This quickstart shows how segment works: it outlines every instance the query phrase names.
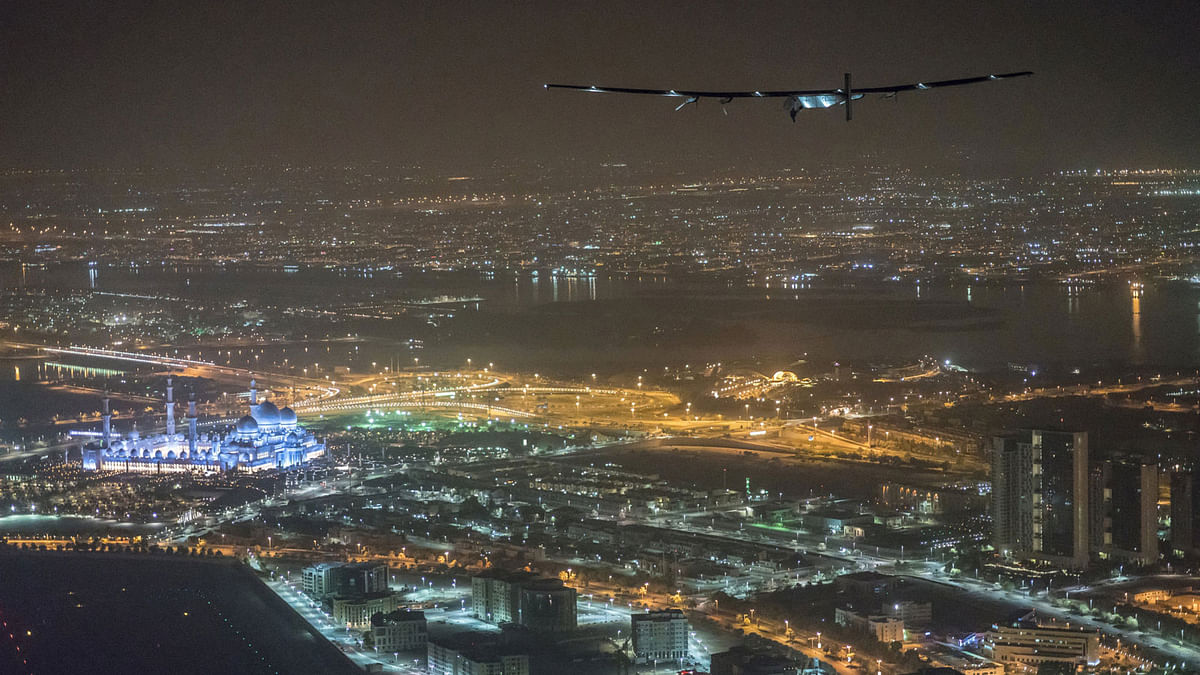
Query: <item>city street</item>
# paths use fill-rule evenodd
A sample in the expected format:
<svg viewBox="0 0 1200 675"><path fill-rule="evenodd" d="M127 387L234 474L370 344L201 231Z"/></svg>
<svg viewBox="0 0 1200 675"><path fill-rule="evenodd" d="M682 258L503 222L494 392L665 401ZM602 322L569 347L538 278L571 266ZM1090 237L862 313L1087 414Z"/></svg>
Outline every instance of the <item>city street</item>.
<svg viewBox="0 0 1200 675"><path fill-rule="evenodd" d="M362 666L373 663L382 664L385 672L404 673L410 675L424 674L423 659L414 661L402 661L398 655L382 655L358 647L357 632L351 633L345 626L335 626L329 616L323 612L318 604L305 597L295 585L283 580L276 579L264 583L320 632L324 637L337 646L353 661Z"/></svg>

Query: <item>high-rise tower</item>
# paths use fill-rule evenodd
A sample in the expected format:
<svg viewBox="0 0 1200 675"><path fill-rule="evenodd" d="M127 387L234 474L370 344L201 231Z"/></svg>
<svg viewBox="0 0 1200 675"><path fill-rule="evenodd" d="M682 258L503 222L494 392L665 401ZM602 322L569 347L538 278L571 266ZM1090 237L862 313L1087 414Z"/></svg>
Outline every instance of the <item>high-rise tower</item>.
<svg viewBox="0 0 1200 675"><path fill-rule="evenodd" d="M1173 553L1178 556L1194 556L1200 553L1200 518L1197 518L1197 499L1200 495L1200 472L1184 467L1175 467L1170 476L1170 513L1171 517L1170 540Z"/></svg>
<svg viewBox="0 0 1200 675"><path fill-rule="evenodd" d="M991 491L994 548L1002 555L1020 555L1033 549L1033 511L1032 437L1030 433L1023 432L994 438L992 453Z"/></svg>
<svg viewBox="0 0 1200 675"><path fill-rule="evenodd" d="M1088 558L1088 445L1086 432L1034 430L1032 434L1034 477L1034 556L1079 567L1086 566Z"/></svg>
<svg viewBox="0 0 1200 675"><path fill-rule="evenodd" d="M1157 514L1158 482L1158 464L1138 457L1122 457L1093 464L1091 470L1089 540L1092 551L1103 557L1149 564L1158 559Z"/></svg>
<svg viewBox="0 0 1200 675"><path fill-rule="evenodd" d="M992 508L996 549L1013 556L1034 558L1078 568L1085 567L1088 561L1088 446L1086 432L1033 430L993 439Z"/></svg>

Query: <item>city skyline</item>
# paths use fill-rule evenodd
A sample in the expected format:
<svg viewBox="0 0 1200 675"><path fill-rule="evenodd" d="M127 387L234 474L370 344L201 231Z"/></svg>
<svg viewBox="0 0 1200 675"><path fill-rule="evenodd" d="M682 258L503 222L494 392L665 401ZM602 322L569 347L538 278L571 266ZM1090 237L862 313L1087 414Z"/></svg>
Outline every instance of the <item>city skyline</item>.
<svg viewBox="0 0 1200 675"><path fill-rule="evenodd" d="M0 5L0 580L0 672L499 675L1173 675L1200 669L1200 127L1191 122L1200 96L1197 2L610 2L96 2L51 0Z"/></svg>

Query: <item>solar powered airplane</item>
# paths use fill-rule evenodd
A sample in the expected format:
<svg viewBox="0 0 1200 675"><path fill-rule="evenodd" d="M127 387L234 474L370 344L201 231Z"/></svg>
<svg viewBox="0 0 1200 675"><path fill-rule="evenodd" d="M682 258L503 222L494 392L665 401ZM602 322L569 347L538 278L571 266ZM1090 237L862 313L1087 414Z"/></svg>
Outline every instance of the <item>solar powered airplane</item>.
<svg viewBox="0 0 1200 675"><path fill-rule="evenodd" d="M955 79L853 89L849 72L844 75L844 87L837 89L813 90L737 91L667 90L559 84L545 84L545 88L567 89L587 92L650 95L685 99L676 107L677 111L690 104L696 103L705 98L717 99L723 105L742 98L767 98L784 99L785 107L794 122L799 111L810 109L823 109L841 105L845 106L846 120L852 120L852 102L870 95L880 95L884 98L895 98L900 92L915 91L988 82L1005 79L1031 76L1032 71L1023 71Z"/></svg>

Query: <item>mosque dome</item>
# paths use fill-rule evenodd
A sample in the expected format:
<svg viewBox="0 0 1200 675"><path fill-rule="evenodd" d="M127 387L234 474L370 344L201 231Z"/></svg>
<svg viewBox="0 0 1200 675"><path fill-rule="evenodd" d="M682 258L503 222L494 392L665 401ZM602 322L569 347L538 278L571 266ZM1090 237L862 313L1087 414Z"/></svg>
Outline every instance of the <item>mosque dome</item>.
<svg viewBox="0 0 1200 675"><path fill-rule="evenodd" d="M236 431L243 434L250 434L257 433L259 424L253 417L246 415L239 419L236 425Z"/></svg>
<svg viewBox="0 0 1200 675"><path fill-rule="evenodd" d="M295 431L288 433L285 439L285 443L290 446L294 446L299 444L299 436Z"/></svg>
<svg viewBox="0 0 1200 675"><path fill-rule="evenodd" d="M279 410L279 420L281 425L291 426L297 424L297 414L289 407L285 407Z"/></svg>
<svg viewBox="0 0 1200 675"><path fill-rule="evenodd" d="M280 421L280 412L276 406L270 402L267 401L254 407L252 414L259 427L271 427L279 425Z"/></svg>

